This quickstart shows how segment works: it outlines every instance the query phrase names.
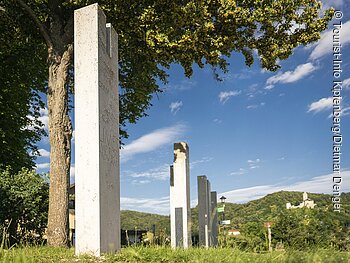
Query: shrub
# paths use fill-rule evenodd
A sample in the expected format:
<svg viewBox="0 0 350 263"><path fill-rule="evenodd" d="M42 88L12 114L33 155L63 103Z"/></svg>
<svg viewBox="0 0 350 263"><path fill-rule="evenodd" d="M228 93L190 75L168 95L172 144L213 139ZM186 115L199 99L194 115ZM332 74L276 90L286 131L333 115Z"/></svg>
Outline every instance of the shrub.
<svg viewBox="0 0 350 263"><path fill-rule="evenodd" d="M8 225L7 236L9 245L11 246L19 243L28 244L42 241L47 225L48 199L49 185L47 181L39 175L34 172L27 169L23 169L16 174L12 173L10 167L5 170L0 170L0 225L4 226Z"/></svg>

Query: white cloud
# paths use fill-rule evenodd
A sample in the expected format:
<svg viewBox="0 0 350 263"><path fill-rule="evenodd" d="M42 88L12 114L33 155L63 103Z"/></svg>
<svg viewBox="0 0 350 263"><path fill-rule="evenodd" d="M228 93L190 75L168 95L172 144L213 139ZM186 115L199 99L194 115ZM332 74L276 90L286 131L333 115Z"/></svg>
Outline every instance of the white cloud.
<svg viewBox="0 0 350 263"><path fill-rule="evenodd" d="M38 150L39 152L41 157L50 157L50 152L44 149L40 149Z"/></svg>
<svg viewBox="0 0 350 263"><path fill-rule="evenodd" d="M49 119L48 114L48 109L46 108L42 109L40 109L39 114L40 112L40 117L39 115L38 119L44 126L45 131L48 131L48 123ZM36 124L35 126L31 125L28 126L24 129L34 130L35 127L36 129ZM34 120L33 116L29 115L27 117L32 121Z"/></svg>
<svg viewBox="0 0 350 263"><path fill-rule="evenodd" d="M143 172L138 172L126 173L127 176L134 178L146 178L156 180L161 180L163 181L169 179L170 169L169 165L168 164L164 164L160 166Z"/></svg>
<svg viewBox="0 0 350 263"><path fill-rule="evenodd" d="M140 185L147 184L151 182L151 180L133 180L131 183L134 185Z"/></svg>
<svg viewBox="0 0 350 263"><path fill-rule="evenodd" d="M348 89L350 86L350 78L348 78L344 80L343 83L343 87L344 89Z"/></svg>
<svg viewBox="0 0 350 263"><path fill-rule="evenodd" d="M260 167L260 165L259 165L261 161L258 157L257 159L253 160L247 160L247 168L241 168L237 171L229 173L231 174L229 175L243 175L248 173L249 171L249 169L256 169Z"/></svg>
<svg viewBox="0 0 350 263"><path fill-rule="evenodd" d="M70 169L70 182L71 184L75 183L75 165L73 164L71 164Z"/></svg>
<svg viewBox="0 0 350 263"><path fill-rule="evenodd" d="M247 173L247 170L243 168L240 168L239 170L235 172L232 172L229 174L234 176L235 175L242 175Z"/></svg>
<svg viewBox="0 0 350 263"><path fill-rule="evenodd" d="M311 103L308 107L308 112L317 112L315 113L322 111L327 110L332 108L333 104L333 98L331 97L327 97L329 98L323 98L315 102Z"/></svg>
<svg viewBox="0 0 350 263"><path fill-rule="evenodd" d="M305 63L307 64L302 64L297 66L294 71L289 71L282 73L280 73L267 79L266 84L269 85L279 83L290 83L295 82L299 80L308 75L317 69L318 68L311 63Z"/></svg>
<svg viewBox="0 0 350 263"><path fill-rule="evenodd" d="M263 89L268 90L270 90L274 88L274 85L268 85Z"/></svg>
<svg viewBox="0 0 350 263"><path fill-rule="evenodd" d="M133 180L132 183L136 184L136 183L140 184L143 181L145 181L145 178L150 179L149 182L156 180L165 181L165 180L169 180L170 176L170 165L168 164L163 164L163 165L150 169L146 171L138 172L131 172L129 171L125 173L126 176L134 178L140 178L140 180ZM202 157L201 159L190 162L190 167L191 169L195 166L202 163L209 162L214 159L211 157Z"/></svg>
<svg viewBox="0 0 350 263"><path fill-rule="evenodd" d="M346 116L350 114L350 107L345 107L347 108L343 108L341 111L341 116Z"/></svg>
<svg viewBox="0 0 350 263"><path fill-rule="evenodd" d="M222 123L222 120L217 118L216 117L213 121L213 122L218 124Z"/></svg>
<svg viewBox="0 0 350 263"><path fill-rule="evenodd" d="M337 8L339 8L343 6L344 2L343 0L335 0L337 1L331 0L323 0L321 1L323 5L323 9L327 9L332 7Z"/></svg>
<svg viewBox="0 0 350 263"><path fill-rule="evenodd" d="M256 97L258 95L265 95L266 93L265 91L260 89L258 83L257 85L256 83L251 85L245 90L246 92L246 94L250 99Z"/></svg>
<svg viewBox="0 0 350 263"><path fill-rule="evenodd" d="M70 168L70 177L75 177L75 166L72 164Z"/></svg>
<svg viewBox="0 0 350 263"><path fill-rule="evenodd" d="M225 104L227 100L229 100L231 97L236 96L237 96L242 92L238 91L226 91L224 92L220 92L218 96L221 103L224 104Z"/></svg>
<svg viewBox="0 0 350 263"><path fill-rule="evenodd" d="M331 27L333 28L327 31L322 34L320 39L315 46L309 57L310 60L316 60L321 58L326 55L331 54L333 51L332 47L333 45L333 29L336 27ZM340 36L342 48L343 48L348 44L350 43L350 21L347 21L347 22L343 24L341 29L340 32Z"/></svg>
<svg viewBox="0 0 350 263"><path fill-rule="evenodd" d="M247 109L255 109L259 106L257 105L249 105L248 104Z"/></svg>
<svg viewBox="0 0 350 263"><path fill-rule="evenodd" d="M197 164L209 162L213 160L213 158L211 157L202 157L201 159L190 162L190 167L191 169L197 165Z"/></svg>
<svg viewBox="0 0 350 263"><path fill-rule="evenodd" d="M137 198L125 197L121 197L121 209L126 210L135 210L150 213L154 213L158 214L169 215L170 205L170 200L168 195L167 197L153 198Z"/></svg>
<svg viewBox="0 0 350 263"><path fill-rule="evenodd" d="M172 143L180 137L181 137L185 130L185 126L181 124L176 125L156 130L137 139L128 144L122 149L120 154L121 156L121 161L127 161L131 159L135 155L140 153L144 153L154 151L164 145Z"/></svg>
<svg viewBox="0 0 350 263"><path fill-rule="evenodd" d="M73 130L72 133L72 139L71 140L73 145L75 142L75 130Z"/></svg>
<svg viewBox="0 0 350 263"><path fill-rule="evenodd" d="M36 169L39 170L46 169L50 167L50 163L39 163L37 164L36 165Z"/></svg>
<svg viewBox="0 0 350 263"><path fill-rule="evenodd" d="M259 164L261 160L259 159L255 159L257 160L248 160L247 162L250 169L255 169L260 167Z"/></svg>
<svg viewBox="0 0 350 263"><path fill-rule="evenodd" d="M250 109L255 109L259 107L265 106L266 103L264 102L259 103L261 104L257 104L249 105L245 108Z"/></svg>
<svg viewBox="0 0 350 263"><path fill-rule="evenodd" d="M189 90L196 86L197 82L192 80L186 79L182 79L180 83L169 85L167 86L168 90L175 90L182 91Z"/></svg>
<svg viewBox="0 0 350 263"><path fill-rule="evenodd" d="M293 184L283 185L273 184L275 185L263 185L245 188L220 193L220 195L224 195L226 197L228 202L239 203L243 203L263 197L268 194L280 191L304 191L314 193L319 193L332 194L332 180L333 174L328 174L326 175L318 176L306 181L301 181ZM350 192L350 171L344 171L341 173L342 181L341 188L341 192Z"/></svg>
<svg viewBox="0 0 350 263"><path fill-rule="evenodd" d="M48 130L48 123L49 119L48 114L48 109L46 108L40 110L40 115L41 115L38 119L44 124L44 128L47 132Z"/></svg>
<svg viewBox="0 0 350 263"><path fill-rule="evenodd" d="M219 193L218 196L222 195L226 197L228 202L237 203L243 203L261 198L269 194L280 191L298 191L303 192L332 194L332 180L333 174L326 174L328 175L323 175L312 178L310 180L302 181L291 184L280 185L276 184L270 185L262 185L228 191ZM169 196L165 197L155 198L139 198L121 197L121 208L124 210L134 210L165 215L169 215L169 204L170 206ZM342 179L341 192L350 192L350 171L343 171L341 174ZM198 201L196 198L191 201L191 208L197 205ZM239 171L244 170L242 167Z"/></svg>
<svg viewBox="0 0 350 263"><path fill-rule="evenodd" d="M172 102L169 106L169 107L171 111L171 113L175 114L174 115L180 110L183 105L182 101L175 101L177 102Z"/></svg>
<svg viewBox="0 0 350 263"><path fill-rule="evenodd" d="M344 107L346 108L341 108L340 115L342 117L349 115L350 115L350 107ZM329 114L328 117L329 118L333 118L333 112Z"/></svg>

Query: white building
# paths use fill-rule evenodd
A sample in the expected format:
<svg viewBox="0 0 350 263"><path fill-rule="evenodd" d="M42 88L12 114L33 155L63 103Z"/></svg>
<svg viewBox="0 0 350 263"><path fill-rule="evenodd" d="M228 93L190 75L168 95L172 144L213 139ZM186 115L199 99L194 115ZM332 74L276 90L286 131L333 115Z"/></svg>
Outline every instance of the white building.
<svg viewBox="0 0 350 263"><path fill-rule="evenodd" d="M303 194L303 200L299 205L295 206L290 204L292 203L287 203L286 206L287 209L302 208L304 207L313 209L316 205L314 201L309 198L308 199L308 195L305 191Z"/></svg>

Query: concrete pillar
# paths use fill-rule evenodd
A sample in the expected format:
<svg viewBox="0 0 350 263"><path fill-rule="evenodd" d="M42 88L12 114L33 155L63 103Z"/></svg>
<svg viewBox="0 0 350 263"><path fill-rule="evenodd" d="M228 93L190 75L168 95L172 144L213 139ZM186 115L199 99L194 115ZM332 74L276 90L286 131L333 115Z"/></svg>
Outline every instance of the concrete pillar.
<svg viewBox="0 0 350 263"><path fill-rule="evenodd" d="M75 153L76 219L76 254L91 254L97 256L105 252L114 252L120 249L120 189L119 154L119 116L118 93L118 51L117 34L111 25L106 23L106 17L97 4L93 4L75 11L74 16L74 53L75 91Z"/></svg>
<svg viewBox="0 0 350 263"><path fill-rule="evenodd" d="M211 185L209 180L207 178L207 209L208 207L207 215L208 229L208 233L206 241L207 241L206 247L210 247L211 245L211 235L212 237L211 228L211 213L212 215L211 207Z"/></svg>
<svg viewBox="0 0 350 263"><path fill-rule="evenodd" d="M174 143L174 162L172 166L170 166L170 207L171 229L171 244L172 248L180 247L183 248L188 248L191 244L191 221L190 198L190 189L189 166L189 150L188 145L184 142Z"/></svg>
<svg viewBox="0 0 350 263"><path fill-rule="evenodd" d="M211 238L210 242L211 246L216 247L218 244L218 223L217 204L217 193L216 191L212 191L211 194Z"/></svg>
<svg viewBox="0 0 350 263"><path fill-rule="evenodd" d="M199 176L197 177L198 187L198 215L199 237L199 245L202 246L209 247L210 245L210 238L211 232L210 217L211 213L210 208L210 182L208 181L206 176Z"/></svg>

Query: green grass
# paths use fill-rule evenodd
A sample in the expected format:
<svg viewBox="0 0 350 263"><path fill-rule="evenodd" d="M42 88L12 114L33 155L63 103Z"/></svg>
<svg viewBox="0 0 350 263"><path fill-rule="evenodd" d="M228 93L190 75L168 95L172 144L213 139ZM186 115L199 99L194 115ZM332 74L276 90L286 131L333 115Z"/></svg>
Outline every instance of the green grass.
<svg viewBox="0 0 350 263"><path fill-rule="evenodd" d="M245 252L230 248L220 248L214 249L194 248L186 250L179 249L173 250L168 247L139 247L135 248L131 247L122 249L120 253L112 255L106 254L99 258L88 256L78 257L74 256L74 249L56 248L52 248L44 246L34 247L14 248L7 250L0 250L0 263L21 262L29 263L44 262L158 262L196 262L200 263L205 262L235 262L233 263L258 262L266 263L275 262L293 262L297 263L304 262L316 262L314 263L329 262L339 263L346 262L350 262L350 253L331 250L298 251L263 253L259 253Z"/></svg>

